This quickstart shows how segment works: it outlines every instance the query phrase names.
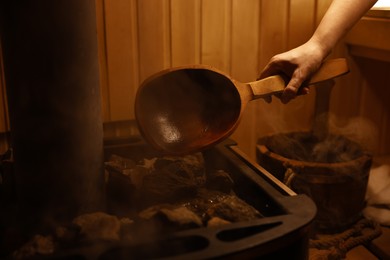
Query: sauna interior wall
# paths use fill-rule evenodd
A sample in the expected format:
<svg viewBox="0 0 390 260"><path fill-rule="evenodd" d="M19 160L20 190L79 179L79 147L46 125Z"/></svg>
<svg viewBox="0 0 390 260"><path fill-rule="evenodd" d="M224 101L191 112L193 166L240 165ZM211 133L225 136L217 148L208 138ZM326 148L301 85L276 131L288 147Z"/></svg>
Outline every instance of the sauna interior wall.
<svg viewBox="0 0 390 260"><path fill-rule="evenodd" d="M310 37L329 5L331 0L189 0L96 0L98 22L97 35L100 48L99 55L101 67L101 86L104 122L119 121L134 119L134 101L137 88L142 81L152 74L169 67L198 63L211 65L225 72L240 81L247 82L255 80L269 59L274 55L302 44ZM272 133L311 129L315 112L315 89L309 95L297 99L285 106L276 99L271 103L260 100L250 102L238 128L232 137L248 155L254 157L256 140L261 136ZM344 126L352 118L370 114L358 105L364 100L367 110L371 101L375 107L378 102L369 98L365 100L361 94L363 87L358 83L362 76L357 69L344 77L337 79L332 92L330 110L339 125ZM8 128L6 113L4 81L1 81L2 90L0 96L4 105L0 106L0 131L4 133ZM348 55L346 45L342 42L335 50L331 57L348 57L354 69L355 61ZM375 153L389 153L390 149L374 146ZM381 128L385 127L389 128L390 120L380 120ZM389 118L387 110L383 112ZM2 149L7 146L3 142Z"/></svg>

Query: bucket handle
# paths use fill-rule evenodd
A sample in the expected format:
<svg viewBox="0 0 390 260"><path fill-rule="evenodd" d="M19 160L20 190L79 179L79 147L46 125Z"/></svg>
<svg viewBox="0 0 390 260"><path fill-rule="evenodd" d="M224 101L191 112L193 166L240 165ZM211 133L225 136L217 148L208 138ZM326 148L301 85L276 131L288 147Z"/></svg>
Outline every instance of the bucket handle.
<svg viewBox="0 0 390 260"><path fill-rule="evenodd" d="M291 168L287 168L284 175L284 181L283 179L284 184L290 188L292 188L291 185L291 184L293 180L296 176L297 175L293 169Z"/></svg>

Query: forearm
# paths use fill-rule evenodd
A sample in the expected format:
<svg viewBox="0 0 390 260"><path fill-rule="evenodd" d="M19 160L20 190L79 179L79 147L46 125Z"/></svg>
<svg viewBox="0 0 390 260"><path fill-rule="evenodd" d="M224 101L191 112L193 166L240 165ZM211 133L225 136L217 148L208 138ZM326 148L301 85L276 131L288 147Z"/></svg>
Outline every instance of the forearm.
<svg viewBox="0 0 390 260"><path fill-rule="evenodd" d="M336 44L353 26L371 7L375 4L376 0L333 0L330 6L309 42L314 42L321 50L324 58L330 53L332 49Z"/></svg>
<svg viewBox="0 0 390 260"><path fill-rule="evenodd" d="M334 47L370 8L374 5L377 0L333 0L333 1L313 35L306 43L286 52L273 56L260 75L261 79L273 75L280 74L284 74L290 77L290 79L280 98L283 103L287 103L299 93L303 94L308 93L308 88L302 85L321 65L323 61L329 54Z"/></svg>

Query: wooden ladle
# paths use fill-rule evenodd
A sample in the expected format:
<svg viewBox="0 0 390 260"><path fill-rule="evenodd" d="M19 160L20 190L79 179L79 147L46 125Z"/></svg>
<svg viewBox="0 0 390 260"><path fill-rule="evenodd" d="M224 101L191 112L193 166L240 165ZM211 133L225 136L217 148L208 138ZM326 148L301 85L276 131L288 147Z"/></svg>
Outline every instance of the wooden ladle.
<svg viewBox="0 0 390 260"><path fill-rule="evenodd" d="M135 102L135 115L139 129L145 140L158 150L166 154L181 155L197 152L215 145L230 136L237 127L244 110L248 102L255 99L282 92L286 85L282 77L277 75L249 83L240 83L217 69L204 65L194 65L185 67L170 68L153 75L144 81L138 89ZM344 58L329 60L323 63L319 70L312 76L308 84L313 84L334 78L349 72L347 63Z"/></svg>

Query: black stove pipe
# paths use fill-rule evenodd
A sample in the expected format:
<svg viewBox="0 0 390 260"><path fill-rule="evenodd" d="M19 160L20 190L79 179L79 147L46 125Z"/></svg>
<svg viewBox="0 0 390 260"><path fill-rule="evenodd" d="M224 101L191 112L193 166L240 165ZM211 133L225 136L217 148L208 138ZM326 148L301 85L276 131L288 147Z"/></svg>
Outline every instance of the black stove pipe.
<svg viewBox="0 0 390 260"><path fill-rule="evenodd" d="M102 209L104 204L103 151L103 137L99 80L95 0L32 0L10 1L1 2L1 34L5 79L8 98L12 145L14 153L14 169L19 210L18 215L27 229L32 230L57 224L61 221L65 221L81 213Z"/></svg>

